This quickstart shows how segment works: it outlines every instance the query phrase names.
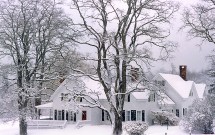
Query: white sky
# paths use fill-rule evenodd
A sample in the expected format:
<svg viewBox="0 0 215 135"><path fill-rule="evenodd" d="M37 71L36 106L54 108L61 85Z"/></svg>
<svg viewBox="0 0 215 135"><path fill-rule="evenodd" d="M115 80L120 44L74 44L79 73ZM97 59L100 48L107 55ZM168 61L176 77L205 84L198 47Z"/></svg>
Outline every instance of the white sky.
<svg viewBox="0 0 215 135"><path fill-rule="evenodd" d="M185 6L189 6L196 3L201 0L174 0L179 2L182 4L179 12L175 14L175 16L172 25L172 31L171 35L169 39L177 42L179 46L178 47L173 54L174 58L167 62L155 62L153 65L152 70L155 71L161 69L161 68L166 69L171 69L171 63L173 63L177 69L178 70L179 65L187 65L188 70L195 71L199 71L208 67L208 63L205 56L209 55L212 49L215 49L215 45L214 45L207 43L200 47L196 45L201 41L198 39L190 39L187 35L186 31L180 31L179 33L178 28L182 25L181 18L181 13L182 13ZM89 50L93 50L89 47L85 46L84 47L80 47L81 52L89 52ZM69 7L65 7L65 10L68 11ZM7 60L3 62L7 64ZM69 1L71 0L66 0Z"/></svg>
<svg viewBox="0 0 215 135"><path fill-rule="evenodd" d="M199 71L208 67L208 63L206 57L207 56L209 55L213 48L214 49L215 49L215 45L207 43L200 47L196 45L200 43L200 40L196 38L195 39L191 39L187 34L185 30L179 32L178 29L182 24L181 17L181 13L182 13L185 6L190 6L191 4L195 4L200 0L176 0L178 1L182 4L181 7L180 11L176 14L173 24L172 35L171 33L170 39L177 42L179 46L173 55L174 55L174 59L172 59L172 61L163 63L165 62L156 63L155 65L156 67L154 68L155 70L161 68L168 69L171 67L171 63L173 63L176 67L178 70L178 66L184 64L182 65L187 65L188 69L188 70L195 71Z"/></svg>

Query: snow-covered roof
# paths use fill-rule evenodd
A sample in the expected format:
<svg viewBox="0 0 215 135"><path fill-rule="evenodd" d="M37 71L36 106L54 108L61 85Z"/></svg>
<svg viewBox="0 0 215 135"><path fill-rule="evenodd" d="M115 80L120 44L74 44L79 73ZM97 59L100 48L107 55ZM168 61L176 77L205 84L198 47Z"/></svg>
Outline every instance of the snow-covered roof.
<svg viewBox="0 0 215 135"><path fill-rule="evenodd" d="M158 73L173 87L180 96L184 98L188 98L189 96L190 90L191 90L194 83L193 81L185 81L178 75L168 74Z"/></svg>
<svg viewBox="0 0 215 135"><path fill-rule="evenodd" d="M89 78L83 77L85 78L81 78L85 85L85 88L86 92L91 93L93 92L98 93L99 97L99 99L106 99L106 96L104 92L103 87L98 81L93 80Z"/></svg>
<svg viewBox="0 0 215 135"><path fill-rule="evenodd" d="M199 98L203 98L205 89L206 88L206 84L195 84L196 90L199 97Z"/></svg>
<svg viewBox="0 0 215 135"><path fill-rule="evenodd" d="M74 85L72 81L69 79L65 79L59 86L52 95L50 99L51 100L53 100L58 94L59 96L59 92L60 93L64 90L68 89L68 90L74 87L72 86Z"/></svg>
<svg viewBox="0 0 215 135"><path fill-rule="evenodd" d="M137 99L148 99L150 92L148 91L143 91L141 92L132 92L132 95Z"/></svg>
<svg viewBox="0 0 215 135"><path fill-rule="evenodd" d="M104 93L102 85L97 81L94 80L87 77L81 76L83 77L77 76L71 76L67 78L60 84L60 85L56 90L51 97L51 100L53 100L56 96L65 91L67 92L76 90L81 91L85 91L92 97L98 98L97 95L99 96L99 99L106 99L105 93Z"/></svg>
<svg viewBox="0 0 215 135"><path fill-rule="evenodd" d="M38 109L51 109L53 106L53 102L50 102L48 103L36 106L34 106Z"/></svg>
<svg viewBox="0 0 215 135"><path fill-rule="evenodd" d="M175 104L174 101L169 98L166 94L163 93L160 95L160 99L158 100L158 104L163 105L174 105Z"/></svg>

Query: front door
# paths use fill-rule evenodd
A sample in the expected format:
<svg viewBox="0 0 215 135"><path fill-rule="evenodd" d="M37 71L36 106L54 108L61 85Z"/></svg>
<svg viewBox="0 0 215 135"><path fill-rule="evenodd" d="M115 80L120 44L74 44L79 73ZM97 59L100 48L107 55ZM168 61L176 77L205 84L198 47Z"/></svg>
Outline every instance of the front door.
<svg viewBox="0 0 215 135"><path fill-rule="evenodd" d="M86 111L82 111L82 120L86 120L87 118L87 112Z"/></svg>

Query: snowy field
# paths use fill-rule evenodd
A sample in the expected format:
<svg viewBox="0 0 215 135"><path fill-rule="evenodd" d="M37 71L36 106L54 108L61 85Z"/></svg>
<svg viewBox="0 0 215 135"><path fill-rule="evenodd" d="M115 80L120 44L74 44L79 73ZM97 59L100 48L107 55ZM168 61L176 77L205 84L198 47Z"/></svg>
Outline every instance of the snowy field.
<svg viewBox="0 0 215 135"><path fill-rule="evenodd" d="M111 126L105 125L93 126L87 125L82 127L78 129L72 124L67 124L66 128L62 129L29 129L28 132L29 135L111 135L111 130L112 132ZM180 130L178 126L170 126L167 131L167 127L165 126L150 126L148 130L145 133L145 135L165 135L166 132L167 134L168 135L189 135ZM0 126L0 135L18 135L19 132L18 127L18 122L12 122L2 123L1 121ZM128 135L125 133L123 133L123 135Z"/></svg>

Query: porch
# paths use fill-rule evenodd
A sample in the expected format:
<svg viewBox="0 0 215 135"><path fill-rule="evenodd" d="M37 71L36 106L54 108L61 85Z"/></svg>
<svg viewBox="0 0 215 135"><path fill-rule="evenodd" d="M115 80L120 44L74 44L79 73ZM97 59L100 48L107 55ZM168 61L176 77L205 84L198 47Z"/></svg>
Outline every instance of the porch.
<svg viewBox="0 0 215 135"><path fill-rule="evenodd" d="M37 110L37 117L38 115L37 120L56 120L63 121L65 120L69 122L76 122L76 112L72 111L74 110L60 109L54 109L53 106L53 102L49 102L51 103L42 104L42 105L35 106ZM44 117L44 113L42 117L41 118L42 113L40 112L45 112L45 116Z"/></svg>

